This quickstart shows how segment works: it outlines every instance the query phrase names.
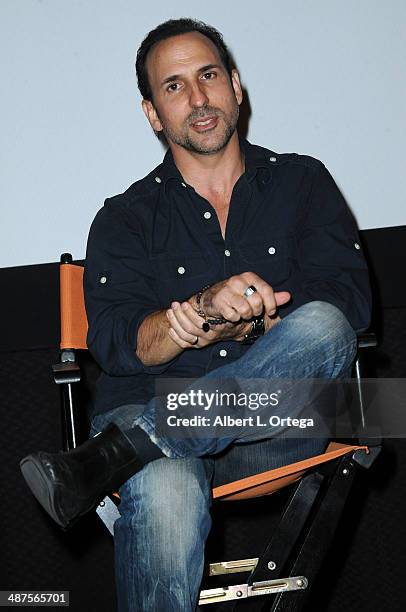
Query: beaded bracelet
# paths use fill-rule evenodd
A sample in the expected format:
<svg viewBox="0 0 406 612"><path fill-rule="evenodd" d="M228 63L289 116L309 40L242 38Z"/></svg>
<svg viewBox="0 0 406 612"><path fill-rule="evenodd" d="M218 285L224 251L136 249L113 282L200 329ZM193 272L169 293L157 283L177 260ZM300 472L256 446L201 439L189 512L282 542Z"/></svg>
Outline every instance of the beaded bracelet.
<svg viewBox="0 0 406 612"><path fill-rule="evenodd" d="M212 318L208 319L205 313L201 307L201 300L204 292L212 286L210 284L205 286L196 294L197 314L206 320L202 325L202 329L206 332L210 331L210 325L218 325L223 324L228 321L222 317L220 318Z"/></svg>

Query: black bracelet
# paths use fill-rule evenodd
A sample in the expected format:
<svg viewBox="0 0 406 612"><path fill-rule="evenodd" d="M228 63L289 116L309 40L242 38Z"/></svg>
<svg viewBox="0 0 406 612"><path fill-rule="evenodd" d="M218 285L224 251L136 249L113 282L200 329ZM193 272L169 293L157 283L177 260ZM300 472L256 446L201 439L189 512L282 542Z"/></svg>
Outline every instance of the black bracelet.
<svg viewBox="0 0 406 612"><path fill-rule="evenodd" d="M210 319L206 319L207 322L212 325L218 325L223 324L227 322L227 320L222 317L220 318Z"/></svg>
<svg viewBox="0 0 406 612"><path fill-rule="evenodd" d="M211 287L210 283L209 285L204 286L196 295L196 303L198 308L197 312L202 318L206 319L206 316L204 312L201 308L201 299L203 295L203 294L207 289Z"/></svg>
<svg viewBox="0 0 406 612"><path fill-rule="evenodd" d="M203 331L208 332L210 329L210 325L218 325L223 324L228 321L222 317L220 318L216 318L208 319L201 307L201 300L204 292L213 285L205 285L196 295L196 303L198 308L197 313L206 321L202 325Z"/></svg>

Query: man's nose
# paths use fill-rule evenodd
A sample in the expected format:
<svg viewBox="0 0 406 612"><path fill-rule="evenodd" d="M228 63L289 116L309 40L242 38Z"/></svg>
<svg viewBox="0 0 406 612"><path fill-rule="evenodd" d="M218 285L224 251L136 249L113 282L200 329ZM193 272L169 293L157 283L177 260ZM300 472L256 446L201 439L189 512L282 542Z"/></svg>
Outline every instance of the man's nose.
<svg viewBox="0 0 406 612"><path fill-rule="evenodd" d="M200 84L197 83L192 85L190 93L190 103L192 107L202 107L208 103L208 98L204 89Z"/></svg>

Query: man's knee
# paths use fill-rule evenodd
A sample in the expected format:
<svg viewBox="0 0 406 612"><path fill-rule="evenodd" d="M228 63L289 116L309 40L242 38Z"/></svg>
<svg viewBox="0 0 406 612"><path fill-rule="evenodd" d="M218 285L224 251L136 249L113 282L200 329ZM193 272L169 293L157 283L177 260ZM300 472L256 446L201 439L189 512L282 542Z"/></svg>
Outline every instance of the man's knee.
<svg viewBox="0 0 406 612"><path fill-rule="evenodd" d="M313 354L317 354L322 361L336 361L336 376L339 372L349 374L353 362L356 355L357 345L356 334L341 310L328 302L320 301L312 301L299 308L293 313L294 319L294 332L299 340L298 344L303 348L309 357Z"/></svg>
<svg viewBox="0 0 406 612"><path fill-rule="evenodd" d="M356 335L343 312L335 306L327 302L321 301L311 301L300 307L290 315L291 321L296 327L296 331L299 335L304 337L310 342L335 344L340 348L348 345L351 346L356 343Z"/></svg>
<svg viewBox="0 0 406 612"><path fill-rule="evenodd" d="M171 548L187 547L188 541L194 539L199 531L204 540L210 527L211 479L211 464L199 458L173 459L164 458L150 463L140 472L127 481L120 490L121 500L120 508L121 517L117 526L121 528L130 524L138 530L149 534L149 538L168 544L171 539Z"/></svg>
<svg viewBox="0 0 406 612"><path fill-rule="evenodd" d="M338 308L331 304L323 301L313 301L305 304L283 318L281 322L270 330L268 339L263 344L259 344L258 349L265 348L262 352L263 359L270 359L274 367L269 372L270 376L295 377L299 374L304 377L318 377L335 378L349 375L356 353L356 335L344 314ZM255 354L256 361L262 356Z"/></svg>

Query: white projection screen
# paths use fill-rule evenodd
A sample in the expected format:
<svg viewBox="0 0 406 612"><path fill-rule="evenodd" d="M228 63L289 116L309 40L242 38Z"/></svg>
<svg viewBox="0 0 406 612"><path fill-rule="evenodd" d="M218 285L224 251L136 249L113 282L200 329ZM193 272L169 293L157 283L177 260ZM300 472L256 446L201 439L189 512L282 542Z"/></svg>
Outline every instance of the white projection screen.
<svg viewBox="0 0 406 612"><path fill-rule="evenodd" d="M121 192L160 162L164 152L142 113L133 64L136 51L145 34L166 18L196 17L220 29L234 56L251 109L248 140L280 152L299 152L322 159L332 173L350 205L361 229L405 225L405 174L406 0L254 0L248 3L237 0L198 2L191 0L140 2L131 0L2 0L0 6L2 78L0 102L1 134L1 221L0 268L57 261L61 252L70 251L76 259L83 258L89 225L106 197Z"/></svg>

